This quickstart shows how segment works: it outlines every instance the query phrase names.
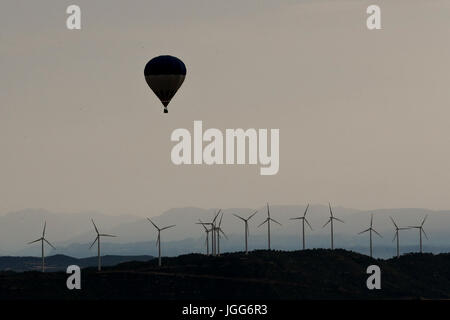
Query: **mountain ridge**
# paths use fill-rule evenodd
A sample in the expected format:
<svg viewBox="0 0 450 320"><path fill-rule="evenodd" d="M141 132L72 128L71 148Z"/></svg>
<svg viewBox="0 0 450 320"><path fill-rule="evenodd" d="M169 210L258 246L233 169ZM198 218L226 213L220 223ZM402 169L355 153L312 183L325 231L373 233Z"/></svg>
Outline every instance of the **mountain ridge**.
<svg viewBox="0 0 450 320"><path fill-rule="evenodd" d="M103 242L102 251L106 254L146 254L155 255L156 230L145 218L130 215L114 216L89 212L64 214L29 209L0 216L0 255L40 255L40 247L25 244L40 235L44 219L47 218L47 238L58 250L45 249L51 254L62 253L80 258L90 255L89 245L96 237L90 218L94 218L101 232L114 234L119 237ZM384 238L374 239L374 247L378 246L387 248L392 245L393 228L389 216L393 216L400 226L417 224L426 214L430 215L424 227L431 239L424 239L424 248L435 248L433 252L449 251L450 247L450 235L446 230L450 223L450 211L414 208L380 209L365 211L337 206L332 209L336 216L344 220L345 224L335 223L336 246L349 249L366 246L367 238L356 234L367 228L371 213L374 212L374 227ZM204 209L192 206L183 208L173 208L153 217L153 221L160 226L176 224L175 228L162 233L163 254L171 256L191 252L204 252L204 231L196 223L200 218L204 221L211 220L216 208ZM295 250L298 246L300 225L289 218L303 214L305 205L270 205L271 213L276 220L281 222L283 226L274 226L271 231L274 245L277 249ZM311 205L307 215L315 231L306 230L307 247L329 247L329 228L322 228L328 217L328 205ZM223 242L226 251L236 251L242 249L243 233L243 224L231 214L236 213L244 216L254 211L248 208L229 208L224 210L223 229L230 239ZM266 228L257 226L266 217L266 207L261 206L257 215L250 222L250 233L249 244L252 249L265 249ZM408 231L401 234L401 247L413 247L418 244L418 237L414 231Z"/></svg>

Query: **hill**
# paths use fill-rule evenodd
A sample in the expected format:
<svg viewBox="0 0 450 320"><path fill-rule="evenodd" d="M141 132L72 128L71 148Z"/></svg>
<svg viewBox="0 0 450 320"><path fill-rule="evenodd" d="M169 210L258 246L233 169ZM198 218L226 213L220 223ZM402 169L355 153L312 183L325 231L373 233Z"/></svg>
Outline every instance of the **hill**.
<svg viewBox="0 0 450 320"><path fill-rule="evenodd" d="M450 299L450 254L410 254L402 256L398 259L377 260L346 250L328 250L319 249L287 252L283 251L254 251L247 256L241 253L231 253L216 257L195 254L163 259L163 267L158 268L155 260L144 262L129 262L106 268L99 274L93 267L82 270L82 289L70 291L66 288L66 274L61 272L48 273L30 272L19 273L9 272L0 272L0 299L137 299L168 300L236 299L240 300L271 299L293 300L302 299L415 299L419 298L442 299ZM366 286L366 268L373 263L381 267L381 290L368 290Z"/></svg>
<svg viewBox="0 0 450 320"><path fill-rule="evenodd" d="M79 259L65 255L54 255L45 258L46 270L49 271L65 271L68 265L77 265L82 268L97 266L98 260L97 256L82 258ZM3 257L0 257L0 271L14 271L19 272L36 270L40 270L42 261L40 257L16 257L7 256ZM147 261L153 259L153 257L148 255L134 256L126 256L106 255L102 257L102 266L112 266L129 261Z"/></svg>

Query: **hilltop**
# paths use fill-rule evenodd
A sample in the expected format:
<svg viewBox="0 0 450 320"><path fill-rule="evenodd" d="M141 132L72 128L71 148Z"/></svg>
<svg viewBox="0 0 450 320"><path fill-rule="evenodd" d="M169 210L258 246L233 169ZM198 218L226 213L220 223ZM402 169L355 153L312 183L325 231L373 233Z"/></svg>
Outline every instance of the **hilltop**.
<svg viewBox="0 0 450 320"><path fill-rule="evenodd" d="M296 300L301 299L387 299L450 298L450 254L410 254L402 256L398 259L382 260L371 259L367 256L344 250L328 250L318 249L302 251L254 251L247 256L242 253L231 253L216 257L194 254L163 259L163 267L158 268L155 260L144 262L129 262L106 268L99 274L93 267L82 270L82 291L70 291L66 289L65 283L67 275L61 272L48 273L30 272L19 273L9 272L0 272L0 299L151 299L155 300L166 299L172 300L183 299L195 300L210 299L237 299L241 300L272 299ZM366 287L366 268L373 264L380 266L382 274L382 290L369 291Z"/></svg>

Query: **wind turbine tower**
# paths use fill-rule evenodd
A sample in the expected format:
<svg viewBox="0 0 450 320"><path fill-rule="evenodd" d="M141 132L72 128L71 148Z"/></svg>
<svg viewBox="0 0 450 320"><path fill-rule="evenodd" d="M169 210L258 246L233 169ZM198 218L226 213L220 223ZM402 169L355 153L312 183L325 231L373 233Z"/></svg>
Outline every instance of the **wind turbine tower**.
<svg viewBox="0 0 450 320"><path fill-rule="evenodd" d="M220 234L222 233L223 236L227 239L228 239L226 235L223 231L221 227L221 225L223 217L223 213L222 211L221 217L219 221L219 222L218 226L215 227L217 236L217 255L220 256Z"/></svg>
<svg viewBox="0 0 450 320"><path fill-rule="evenodd" d="M416 226L411 226L408 228L412 228L419 229L419 233L420 249L420 253L423 253L422 246L422 233L424 234L427 240L428 240L428 237L423 228L423 226L428 216L429 215L426 215L423 220L421 224L422 225Z"/></svg>
<svg viewBox="0 0 450 320"><path fill-rule="evenodd" d="M373 214L371 214L370 226L369 228L358 233L358 234L362 234L366 232L369 232L370 244L370 256L372 259L373 255L372 238L372 232L376 233L378 236L382 238L382 236L374 229L373 228Z"/></svg>
<svg viewBox="0 0 450 320"><path fill-rule="evenodd" d="M394 237L392 241L395 241L393 240L397 239L397 257L398 259L400 255L399 244L399 231L402 230L407 230L411 228L401 227L403 228L398 227L393 218L391 216L390 218L391 220L394 225L395 229L395 233Z"/></svg>
<svg viewBox="0 0 450 320"><path fill-rule="evenodd" d="M28 243L29 244L35 243L41 241L41 246L42 264L42 272L45 272L45 262L44 245L44 241L54 249L56 250L56 248L45 238L46 226L46 222L44 222L43 232L42 233L42 237Z"/></svg>
<svg viewBox="0 0 450 320"><path fill-rule="evenodd" d="M93 243L91 244L90 248L90 250L97 241L98 253L98 271L101 271L101 256L100 243L101 237L116 237L115 235L105 234L100 234L98 229L93 219L91 219L91 220L93 224L97 235Z"/></svg>
<svg viewBox="0 0 450 320"><path fill-rule="evenodd" d="M258 224L258 228L264 224L267 223L268 229L268 250L271 250L271 245L270 228L270 222L272 221L276 223L281 226L281 224L277 221L273 219L270 216L270 212L269 205L267 202L267 212L268 216L267 217L259 226Z"/></svg>
<svg viewBox="0 0 450 320"><path fill-rule="evenodd" d="M245 234L244 232L245 238L245 254L248 254L248 240L249 232L248 221L258 212L256 211L248 217L246 219L236 214L232 214L235 216L240 219L244 222L245 230Z"/></svg>
<svg viewBox="0 0 450 320"><path fill-rule="evenodd" d="M217 252L216 232L217 230L216 224L216 220L219 215L221 211L221 209L220 208L214 217L211 223L212 237L212 255L215 256Z"/></svg>
<svg viewBox="0 0 450 320"><path fill-rule="evenodd" d="M160 238L161 231L174 227L176 225L165 226L167 227L160 228L148 218L147 218L149 222L151 222L155 228L156 228L158 232L156 245L158 246L158 265L160 268L161 264L161 236Z"/></svg>
<svg viewBox="0 0 450 320"><path fill-rule="evenodd" d="M333 222L334 220L338 221L342 223L344 223L345 222L333 216L332 207L331 209L331 205L329 202L329 207L330 215L329 220L326 222L322 228L323 228L329 224L330 222L331 230L331 248L333 251L334 247L334 227Z"/></svg>
<svg viewBox="0 0 450 320"><path fill-rule="evenodd" d="M206 255L209 255L209 233L212 232L212 229L209 229L205 226L209 225L213 225L210 223L206 223L202 222L199 218L199 222L195 224L199 224L202 225L205 230L206 236L205 242L207 251Z"/></svg>
<svg viewBox="0 0 450 320"><path fill-rule="evenodd" d="M308 225L312 232L312 230L313 230L310 224L306 218L306 215L308 211L309 205L310 204L308 204L304 212L303 216L299 217L292 218L289 220L300 220L302 223L302 247L304 251L305 249L305 223Z"/></svg>

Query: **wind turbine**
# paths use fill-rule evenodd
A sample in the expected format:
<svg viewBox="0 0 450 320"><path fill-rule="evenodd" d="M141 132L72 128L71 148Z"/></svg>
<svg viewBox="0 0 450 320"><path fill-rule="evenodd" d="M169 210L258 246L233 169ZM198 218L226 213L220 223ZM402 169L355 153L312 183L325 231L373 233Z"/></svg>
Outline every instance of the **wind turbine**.
<svg viewBox="0 0 450 320"><path fill-rule="evenodd" d="M272 221L280 225L281 227L281 224L277 221L271 218L270 215L269 205L267 202L267 212L268 216L259 226L258 224L258 228L264 224L267 223L268 227L268 250L271 250L270 233L270 222Z"/></svg>
<svg viewBox="0 0 450 320"><path fill-rule="evenodd" d="M306 218L306 216L309 206L309 204L308 204L304 212L304 215L300 217L291 218L290 220L301 220L302 222L302 245L304 251L305 249L305 221L311 230L313 230L310 224Z"/></svg>
<svg viewBox="0 0 450 320"><path fill-rule="evenodd" d="M205 226L208 225L212 225L212 223L206 223L202 222L199 218L199 222L195 224L199 224L202 225L205 230L206 235L206 239L205 242L207 251L207 255L209 255L209 233L212 232L212 229L209 229Z"/></svg>
<svg viewBox="0 0 450 320"><path fill-rule="evenodd" d="M330 218L329 219L324 225L322 228L323 228L330 223L331 227L331 248L333 251L334 247L334 231L333 220L336 220L342 223L344 223L345 222L333 216L332 210L331 208L331 204L329 203Z"/></svg>
<svg viewBox="0 0 450 320"><path fill-rule="evenodd" d="M217 237L217 255L220 256L220 233L222 233L225 238L228 239L226 235L221 228L221 226L223 215L224 214L222 211L221 217L219 221L219 225L214 227L216 231Z"/></svg>
<svg viewBox="0 0 450 320"><path fill-rule="evenodd" d="M160 235L161 231L174 227L176 225L165 226L167 227L160 228L148 218L147 218L149 222L151 222L153 225L158 231L158 233L156 245L158 246L158 266L161 266L161 240Z"/></svg>
<svg viewBox="0 0 450 320"><path fill-rule="evenodd" d="M422 253L422 233L424 234L427 240L428 240L428 237L423 228L423 226L428 216L429 215L426 215L423 220L420 226L411 226L408 228L414 228L419 229L420 248L420 253Z"/></svg>
<svg viewBox="0 0 450 320"><path fill-rule="evenodd" d="M212 236L212 255L215 256L217 251L216 234L216 220L219 215L221 211L221 209L219 209L215 216L210 224L211 224Z"/></svg>
<svg viewBox="0 0 450 320"><path fill-rule="evenodd" d="M101 271L101 262L100 245L100 241L102 236L105 237L117 237L114 235L104 234L100 234L96 225L93 219L91 219L92 222L96 231L97 235L93 243L91 244L90 248L90 250L97 241L98 253L98 271Z"/></svg>
<svg viewBox="0 0 450 320"><path fill-rule="evenodd" d="M42 231L42 237L28 243L29 244L35 243L41 241L41 245L42 261L42 272L45 272L45 264L44 245L44 241L54 249L56 250L56 248L45 238L46 226L46 220L44 223L43 233Z"/></svg>
<svg viewBox="0 0 450 320"><path fill-rule="evenodd" d="M236 214L232 214L235 216L243 221L244 221L245 229L245 254L248 254L248 237L249 233L248 222L258 211L256 211L248 217L246 219Z"/></svg>
<svg viewBox="0 0 450 320"><path fill-rule="evenodd" d="M373 214L371 214L370 227L367 229L358 233L358 234L362 234L366 232L369 232L370 244L370 255L371 259L373 257L372 244L372 232L375 232L378 236L382 238L382 236L374 229L373 228Z"/></svg>
<svg viewBox="0 0 450 320"><path fill-rule="evenodd" d="M399 228L392 217L390 217L391 220L394 225L396 231L394 237L392 241L395 241L393 240L397 239L397 257L398 259L400 255L399 246L399 231L402 230L406 230L411 229L405 227Z"/></svg>

